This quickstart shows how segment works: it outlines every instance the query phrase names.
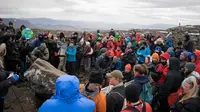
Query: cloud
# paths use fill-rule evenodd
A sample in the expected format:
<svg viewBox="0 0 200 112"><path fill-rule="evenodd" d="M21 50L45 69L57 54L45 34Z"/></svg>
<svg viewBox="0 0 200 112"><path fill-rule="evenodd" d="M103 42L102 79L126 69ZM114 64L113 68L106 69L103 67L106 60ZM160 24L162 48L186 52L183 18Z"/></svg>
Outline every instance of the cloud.
<svg viewBox="0 0 200 112"><path fill-rule="evenodd" d="M154 0L96 0L41 0L28 1L26 0L7 0L2 2L0 5L0 16L5 17L29 18L36 17L43 17L56 19L60 19L88 21L99 21L117 23L124 23L147 24L164 23L169 24L177 24L177 26L180 21L183 24L198 24L200 21L199 19L200 15L199 7L200 9L200 0Z"/></svg>

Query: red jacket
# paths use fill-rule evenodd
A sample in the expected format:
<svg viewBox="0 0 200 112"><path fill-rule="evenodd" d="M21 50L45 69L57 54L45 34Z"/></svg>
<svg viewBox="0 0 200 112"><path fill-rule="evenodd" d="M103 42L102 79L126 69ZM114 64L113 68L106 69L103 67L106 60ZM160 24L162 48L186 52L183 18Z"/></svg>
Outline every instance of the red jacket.
<svg viewBox="0 0 200 112"><path fill-rule="evenodd" d="M140 40L140 33L136 33L136 41L139 42Z"/></svg>
<svg viewBox="0 0 200 112"><path fill-rule="evenodd" d="M196 67L195 71L199 73L200 75L200 51L198 50L197 49L194 53L196 54L197 58L196 63L195 61Z"/></svg>
<svg viewBox="0 0 200 112"><path fill-rule="evenodd" d="M122 54L122 50L115 50L115 56L119 58L120 58L121 54Z"/></svg>
<svg viewBox="0 0 200 112"><path fill-rule="evenodd" d="M107 43L107 49L110 50L114 50L115 48L113 41L109 40Z"/></svg>
<svg viewBox="0 0 200 112"><path fill-rule="evenodd" d="M163 84L166 76L169 70L168 71L168 66L167 65L163 66L164 65L160 64L157 66L157 72L162 72L162 74L160 80L158 82L159 85Z"/></svg>

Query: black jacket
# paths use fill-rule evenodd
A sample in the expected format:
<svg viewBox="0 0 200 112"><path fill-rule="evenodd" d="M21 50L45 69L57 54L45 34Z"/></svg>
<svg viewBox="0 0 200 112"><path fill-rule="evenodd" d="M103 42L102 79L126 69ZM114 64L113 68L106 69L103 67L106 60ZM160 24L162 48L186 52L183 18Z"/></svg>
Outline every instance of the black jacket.
<svg viewBox="0 0 200 112"><path fill-rule="evenodd" d="M177 92L177 91L180 87L183 80L183 78L181 74L181 72L179 72L180 63L179 59L178 59L174 57L173 57L169 59L169 70L164 82L163 86L162 84L160 88L159 87L158 95L160 100L162 100L168 97L169 94Z"/></svg>
<svg viewBox="0 0 200 112"><path fill-rule="evenodd" d="M194 52L196 48L195 45L194 41L192 40L188 40L190 41L186 41L183 46L185 50L187 50L189 52Z"/></svg>
<svg viewBox="0 0 200 112"><path fill-rule="evenodd" d="M182 97L180 97L175 104L171 107L171 111L174 112L199 112L200 110L200 98L191 98L186 100L181 103L182 102L179 102L181 98Z"/></svg>
<svg viewBox="0 0 200 112"><path fill-rule="evenodd" d="M6 71L2 68L0 68L0 98L4 97L4 95L5 97L8 91L8 88L13 85L16 81L15 82L14 78L11 78L7 79L7 77L8 77L10 73Z"/></svg>
<svg viewBox="0 0 200 112"><path fill-rule="evenodd" d="M95 67L97 70L108 69L110 66L111 68L112 58L108 56L105 56L105 54L102 54L102 55L98 57L95 63Z"/></svg>
<svg viewBox="0 0 200 112"><path fill-rule="evenodd" d="M124 94L125 88L123 84L124 83L121 83L115 87L110 91L106 97L106 106L107 112L121 112L122 108L124 104L125 92Z"/></svg>
<svg viewBox="0 0 200 112"><path fill-rule="evenodd" d="M133 76L131 72L128 72L128 73L124 71L123 74L124 78L123 79L124 82L128 82L132 80L133 78Z"/></svg>

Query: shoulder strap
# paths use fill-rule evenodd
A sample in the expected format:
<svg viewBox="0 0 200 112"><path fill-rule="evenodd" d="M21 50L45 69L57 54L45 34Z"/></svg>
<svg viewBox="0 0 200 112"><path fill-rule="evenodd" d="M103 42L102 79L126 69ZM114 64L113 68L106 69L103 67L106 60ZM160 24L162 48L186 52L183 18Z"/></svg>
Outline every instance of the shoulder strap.
<svg viewBox="0 0 200 112"><path fill-rule="evenodd" d="M142 103L143 105L142 112L146 112L146 104L143 100Z"/></svg>

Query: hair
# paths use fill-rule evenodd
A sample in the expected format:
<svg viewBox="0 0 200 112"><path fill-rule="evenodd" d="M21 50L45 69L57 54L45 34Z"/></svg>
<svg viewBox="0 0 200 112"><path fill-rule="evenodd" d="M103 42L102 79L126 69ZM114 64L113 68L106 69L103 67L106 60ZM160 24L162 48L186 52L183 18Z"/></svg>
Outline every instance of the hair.
<svg viewBox="0 0 200 112"><path fill-rule="evenodd" d="M191 85L191 88L189 93L185 94L179 102L182 102L190 98L193 98L198 97L199 87L197 82L198 82L197 78L193 76L191 76L187 78L182 82L182 86L186 84L187 83Z"/></svg>
<svg viewBox="0 0 200 112"><path fill-rule="evenodd" d="M147 75L148 72L147 69L146 65L142 64L138 64L134 66L134 72L137 72L141 74L142 76L142 74Z"/></svg>

